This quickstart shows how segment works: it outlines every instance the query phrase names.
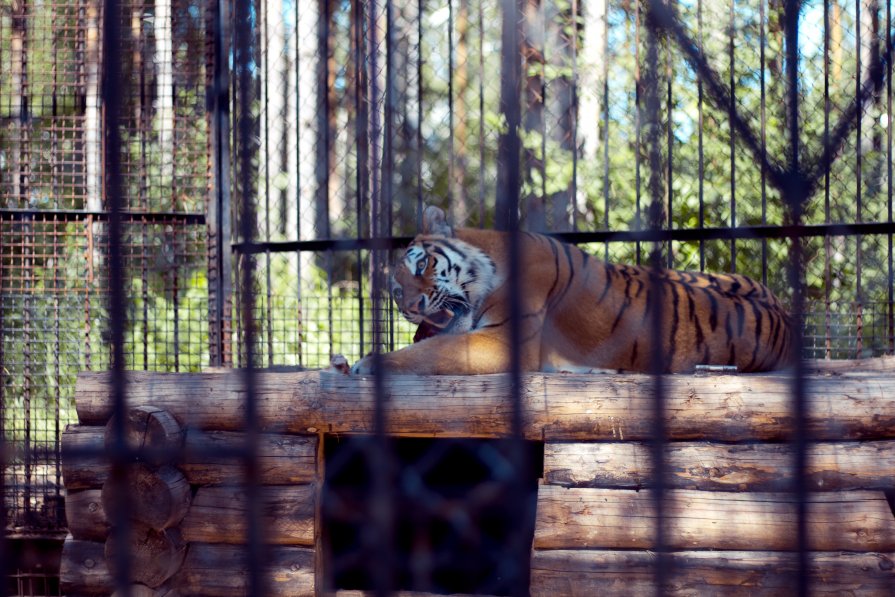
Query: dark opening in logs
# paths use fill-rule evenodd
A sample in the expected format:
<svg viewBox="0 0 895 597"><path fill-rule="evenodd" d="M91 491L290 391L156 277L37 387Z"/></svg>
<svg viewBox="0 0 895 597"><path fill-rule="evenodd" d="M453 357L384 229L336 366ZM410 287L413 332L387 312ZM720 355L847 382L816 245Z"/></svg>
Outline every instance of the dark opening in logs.
<svg viewBox="0 0 895 597"><path fill-rule="evenodd" d="M370 547L378 543L369 535L373 517L384 514L377 507L371 458L375 439L368 437L329 436L325 442L326 472L321 511L327 589L375 590L375 566L390 565L389 589L446 593L509 594L528 582L538 481L543 475L543 442L522 442L524 458L515 461L513 450L521 444L506 440L402 438L389 440L388 447L395 467L387 473L391 478L387 494L393 549L388 563ZM520 480L514 472L513 461L526 463Z"/></svg>

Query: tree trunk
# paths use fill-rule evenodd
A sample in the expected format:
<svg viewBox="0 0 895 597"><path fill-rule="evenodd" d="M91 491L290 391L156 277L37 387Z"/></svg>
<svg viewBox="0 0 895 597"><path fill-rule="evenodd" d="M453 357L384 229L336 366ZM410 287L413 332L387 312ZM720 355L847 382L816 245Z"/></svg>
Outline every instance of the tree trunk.
<svg viewBox="0 0 895 597"><path fill-rule="evenodd" d="M452 155L451 205L452 225L458 227L469 225L470 208L466 188L467 167L468 159L467 96L469 84L468 68L469 28L469 0L459 0L456 21L456 44L454 69L452 73L454 93L453 104L454 109L452 134L453 138Z"/></svg>
<svg viewBox="0 0 895 597"><path fill-rule="evenodd" d="M289 211L289 225L287 237L308 240L327 236L327 227L319 228L321 220L327 218L328 211L326 203L318 198L318 172L327 168L328 118L326 110L320 111L321 100L326 101L326 80L321 78L321 68L325 69L327 62L326 41L321 42L318 35L321 20L328 18L321 9L319 0L296 3L296 25L294 38L295 68L291 70L289 76L291 92L286 99L288 105L292 101L288 121L294 121L294 126L289 127L289 156L287 167L292 173L289 178L293 186L288 196L294 197L295 205ZM308 277L313 263L313 253L303 252L298 255L299 276L304 278ZM324 137L323 147L319 148L321 137ZM298 290L302 290L301 279Z"/></svg>
<svg viewBox="0 0 895 597"><path fill-rule="evenodd" d="M555 148L548 159L559 161L555 165L561 177L571 170L574 154L577 150L577 134L575 119L573 81L579 70L576 48L578 27L570 2L563 8L551 3L545 18L547 37L545 44L547 51L547 61L554 73L546 84L546 112L550 117L548 136L550 147ZM572 218L574 182L570 177L565 187L555 191L548 191L550 231L566 231L572 229ZM551 175L548 184L557 185L560 181Z"/></svg>
<svg viewBox="0 0 895 597"><path fill-rule="evenodd" d="M603 121L603 109L602 100L605 84L607 9L605 0L594 0L580 3L583 22L581 36L581 50L578 61L579 77L579 98L578 119L576 130L581 142L581 153L579 179L584 180L592 180L602 176L599 165L604 161L601 155L602 143L602 132L599 123ZM588 185L578 185L578 195L575 199L577 212L581 214L587 213L588 199L586 192ZM635 3L631 10L638 10Z"/></svg>
<svg viewBox="0 0 895 597"><path fill-rule="evenodd" d="M102 160L102 123L100 99L102 47L100 35L101 28L99 0L85 0L86 8L86 35L85 52L86 98L84 127L86 175L85 180L86 209L92 211L101 211L103 207ZM94 256L99 256L100 251L93 251Z"/></svg>
<svg viewBox="0 0 895 597"><path fill-rule="evenodd" d="M154 0L155 12L153 22L155 44L156 90L155 105L156 111L155 126L158 137L158 154L160 162L160 177L156 184L166 187L173 184L174 164L173 160L174 150L175 119L174 104L174 71L172 8L172 0Z"/></svg>
<svg viewBox="0 0 895 597"><path fill-rule="evenodd" d="M545 85L545 7L541 0L527 0L524 6L524 19L522 47L524 61L523 66L524 95L523 118L522 122L526 133L522 138L522 162L523 166L522 179L527 190L523 192L521 200L524 209L525 227L529 230L543 232L547 230L546 211L544 185L546 156L544 149L546 138L544 101Z"/></svg>

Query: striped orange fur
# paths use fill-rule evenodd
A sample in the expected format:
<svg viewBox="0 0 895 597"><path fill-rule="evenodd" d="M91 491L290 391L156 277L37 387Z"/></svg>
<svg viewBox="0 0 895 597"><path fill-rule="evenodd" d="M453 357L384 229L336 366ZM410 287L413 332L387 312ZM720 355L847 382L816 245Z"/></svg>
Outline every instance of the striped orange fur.
<svg viewBox="0 0 895 597"><path fill-rule="evenodd" d="M664 270L652 281L649 267L610 264L599 260L573 246L542 235L525 232L520 234L521 289L521 366L525 371L584 371L596 369L650 371L653 332L650 320L655 301L660 301L662 369L666 372L688 372L698 365L735 365L741 372L766 371L787 364L792 340L788 314L768 288L742 275L700 273ZM405 348L381 356L381 362L392 371L425 374L477 374L509 371L511 365L508 236L502 232L474 229L450 229L440 208L428 207L424 215L424 233L416 237L397 264L391 285L393 298L404 317L438 333ZM368 357L354 365L354 373L371 373L373 360Z"/></svg>

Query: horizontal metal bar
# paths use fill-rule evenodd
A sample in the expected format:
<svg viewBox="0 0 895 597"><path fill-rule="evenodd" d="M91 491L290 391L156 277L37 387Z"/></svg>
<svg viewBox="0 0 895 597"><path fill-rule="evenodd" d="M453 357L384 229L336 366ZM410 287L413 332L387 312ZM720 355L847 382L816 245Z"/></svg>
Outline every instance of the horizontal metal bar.
<svg viewBox="0 0 895 597"><path fill-rule="evenodd" d="M665 241L694 242L702 240L731 240L775 239L843 236L862 236L895 234L895 222L873 222L869 223L804 225L800 226L786 225L782 226L768 225L692 229L567 232L552 233L547 235L574 244L617 242L660 242ZM368 250L378 249L383 250L404 248L414 238L409 236L387 238L345 239L321 239L317 240L246 243L233 243L232 250L239 254Z"/></svg>
<svg viewBox="0 0 895 597"><path fill-rule="evenodd" d="M233 243L232 248L233 252L240 254L275 253L290 252L313 252L367 250L380 249L380 250L399 249L408 245L414 238L409 236L399 237L350 239L323 239L303 241L273 241L250 243Z"/></svg>
<svg viewBox="0 0 895 597"><path fill-rule="evenodd" d="M81 221L91 217L97 221L108 221L111 212L91 210L42 210L1 208L0 213L0 220L12 220L16 221L35 220L73 222ZM124 211L119 213L123 221L130 222L137 222L144 221L152 223L171 222L186 224L204 225L206 218L205 213L183 212L138 212Z"/></svg>
<svg viewBox="0 0 895 597"><path fill-rule="evenodd" d="M863 236L895 234L895 222L873 222L871 223L825 224L795 226L791 225L761 225L730 228L696 228L663 230L571 232L552 234L555 238L574 244L594 242L676 241L685 242L694 242L702 240L750 240L796 238L853 236Z"/></svg>

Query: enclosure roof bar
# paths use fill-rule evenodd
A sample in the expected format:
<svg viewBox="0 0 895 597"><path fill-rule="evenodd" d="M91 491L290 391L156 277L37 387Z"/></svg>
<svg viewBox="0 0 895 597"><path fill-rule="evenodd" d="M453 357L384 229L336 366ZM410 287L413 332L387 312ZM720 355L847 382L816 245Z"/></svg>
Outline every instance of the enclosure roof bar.
<svg viewBox="0 0 895 597"><path fill-rule="evenodd" d="M777 239L838 236L873 235L895 234L895 221L845 224L824 224L793 226L756 225L731 228L698 228L665 230L566 232L550 233L546 235L574 244L614 242L632 242L669 241L692 242L703 240L736 239ZM277 241L250 243L234 243L232 247L234 252L241 254L296 252L307 252L402 249L414 239L408 236L385 238L343 239L324 239L301 241Z"/></svg>
<svg viewBox="0 0 895 597"><path fill-rule="evenodd" d="M89 217L97 221L107 221L111 215L108 211L85 210L57 210L0 208L0 220L15 220L19 221L44 220L54 220L68 222L81 221ZM204 213L182 212L144 212L122 211L118 214L122 220L128 222L138 221L155 222L172 222L201 225L205 223L206 217Z"/></svg>

